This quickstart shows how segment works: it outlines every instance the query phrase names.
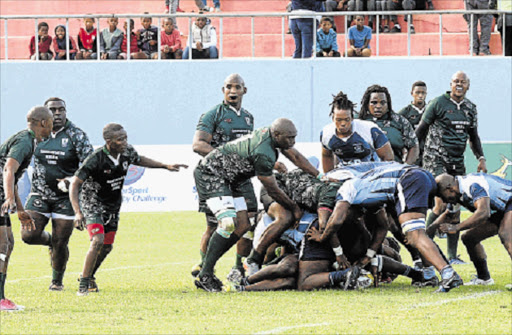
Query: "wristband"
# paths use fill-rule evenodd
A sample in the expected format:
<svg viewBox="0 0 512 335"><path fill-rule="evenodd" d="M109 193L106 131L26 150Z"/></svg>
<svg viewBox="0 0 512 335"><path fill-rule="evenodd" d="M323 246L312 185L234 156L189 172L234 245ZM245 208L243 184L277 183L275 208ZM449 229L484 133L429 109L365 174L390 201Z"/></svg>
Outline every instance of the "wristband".
<svg viewBox="0 0 512 335"><path fill-rule="evenodd" d="M343 254L343 250L341 246L337 247L332 249L336 257L344 255Z"/></svg>
<svg viewBox="0 0 512 335"><path fill-rule="evenodd" d="M375 251L371 249L367 249L366 255L368 258L372 258L376 255L376 251Z"/></svg>
<svg viewBox="0 0 512 335"><path fill-rule="evenodd" d="M324 173L319 173L316 178L320 180L321 180L324 175Z"/></svg>
<svg viewBox="0 0 512 335"><path fill-rule="evenodd" d="M486 161L486 158L483 156L482 156L478 158L478 162L479 161L483 160Z"/></svg>

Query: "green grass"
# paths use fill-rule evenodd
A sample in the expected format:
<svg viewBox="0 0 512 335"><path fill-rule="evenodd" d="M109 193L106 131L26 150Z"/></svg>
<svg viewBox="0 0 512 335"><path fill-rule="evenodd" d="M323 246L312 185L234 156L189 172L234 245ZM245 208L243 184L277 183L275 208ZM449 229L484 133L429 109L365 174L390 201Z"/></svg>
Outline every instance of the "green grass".
<svg viewBox="0 0 512 335"><path fill-rule="evenodd" d="M13 225L16 243L10 265L6 287L7 296L17 303L27 307L23 312L1 312L0 317L0 333L5 334L67 334L216 333L237 333L250 334L262 332L285 333L400 333L404 334L449 333L480 334L485 333L512 334L512 294L503 287L511 282L511 260L496 236L484 242L489 266L496 285L489 287L463 287L446 294L432 294L433 288L419 289L411 287L409 278L399 278L389 285L363 291L349 292L326 290L311 292L297 292L227 293L211 294L195 289L189 270L198 259L198 243L204 227L203 216L192 212L123 214L113 251L97 274L100 293L82 297L76 296L77 280L88 245L87 233L75 231L70 242L70 258L62 292L48 292L51 272L46 247L24 245L19 236L19 222ZM234 252L230 251L218 264L217 274L223 280L234 262ZM472 264L455 267L465 281L475 272ZM470 260L461 243L459 249L463 259ZM409 263L409 256L402 250L402 256ZM445 251L445 240L437 240Z"/></svg>

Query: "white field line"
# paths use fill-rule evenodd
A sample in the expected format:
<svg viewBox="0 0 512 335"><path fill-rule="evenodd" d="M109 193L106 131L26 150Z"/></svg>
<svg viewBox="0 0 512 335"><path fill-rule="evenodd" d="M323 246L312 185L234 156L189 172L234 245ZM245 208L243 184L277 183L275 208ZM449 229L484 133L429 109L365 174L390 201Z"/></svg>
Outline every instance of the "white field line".
<svg viewBox="0 0 512 335"><path fill-rule="evenodd" d="M325 322L324 323L310 324L297 325L293 326L280 327L272 329L267 331L263 331L255 333L255 335L277 334L284 332L288 330L300 328L316 327L319 326L329 325L331 323Z"/></svg>
<svg viewBox="0 0 512 335"><path fill-rule="evenodd" d="M131 269L138 269L145 268L158 267L170 265L177 265L186 264L190 262L168 262L170 263L165 263L145 265L124 266L124 267L109 268L101 269L101 272L115 271ZM42 277L37 277L23 278L11 280L7 280L7 283L15 283L25 281L32 281L45 279L52 278L52 276L40 276ZM79 275L82 273L77 272L75 273L71 272L66 274L71 275Z"/></svg>
<svg viewBox="0 0 512 335"><path fill-rule="evenodd" d="M480 298L485 296L497 294L504 291L500 290L495 290L493 291L492 291L477 293L461 297L454 298L450 299L446 299L432 302L416 304L406 308L400 310L410 310L418 308L433 306L447 304L452 302L459 301L474 299Z"/></svg>
<svg viewBox="0 0 512 335"><path fill-rule="evenodd" d="M474 299L480 298L485 296L497 294L504 291L500 290L491 291L478 293L451 299L446 299L433 302L417 304L411 306L406 308L400 309L403 311L408 310L412 310L417 308L433 306L446 304L458 301ZM294 326L280 327L265 331L255 333L255 335L274 334L278 334L292 329L312 327L327 325L331 324L326 322L324 323L314 324L310 324L298 325Z"/></svg>

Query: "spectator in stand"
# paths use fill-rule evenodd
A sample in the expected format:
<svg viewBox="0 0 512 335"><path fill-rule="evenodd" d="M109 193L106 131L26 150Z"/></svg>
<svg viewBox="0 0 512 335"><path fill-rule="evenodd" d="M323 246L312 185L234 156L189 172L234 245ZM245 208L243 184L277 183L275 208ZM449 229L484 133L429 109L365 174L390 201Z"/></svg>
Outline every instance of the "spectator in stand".
<svg viewBox="0 0 512 335"><path fill-rule="evenodd" d="M93 18L85 18L84 20L85 30L82 26L79 31L77 41L78 39L78 46L79 50L76 55L77 60L87 59L91 59L91 55L97 51L96 40L97 32L94 27L95 19Z"/></svg>
<svg viewBox="0 0 512 335"><path fill-rule="evenodd" d="M216 12L220 12L221 11L220 6L220 0L213 0L213 2L214 8L207 6L207 1L205 0L195 0L196 5L200 11L205 12L212 12L215 10Z"/></svg>
<svg viewBox="0 0 512 335"><path fill-rule="evenodd" d="M59 24L55 29L55 36L53 40L53 45L55 53L55 60L67 60L66 47L66 40L67 34L65 26ZM75 40L69 35L69 50L70 60L74 60L78 49Z"/></svg>
<svg viewBox="0 0 512 335"><path fill-rule="evenodd" d="M130 18L130 34L128 34L127 20L124 24L124 29L126 33L124 34L123 41L121 45L121 52L118 57L118 59L127 59L127 36L130 35L130 59L147 59L146 55L142 52L140 52L138 45L137 35L133 32L134 26L134 20Z"/></svg>
<svg viewBox="0 0 512 335"><path fill-rule="evenodd" d="M151 17L141 17L141 23L143 28L138 30L136 34L138 39L138 45L142 52L145 54L147 59L156 59L158 56L158 27L151 25L152 21ZM149 14L147 11L143 14Z"/></svg>
<svg viewBox="0 0 512 335"><path fill-rule="evenodd" d="M175 29L173 20L170 18L165 18L163 21L163 31L161 31L161 59L181 59L183 53L181 45L181 41L180 32L176 29Z"/></svg>
<svg viewBox="0 0 512 335"><path fill-rule="evenodd" d="M117 28L118 22L118 18L112 17L107 20L109 27L102 30L100 34L100 58L104 60L107 59L117 59L117 58L121 51L121 46L123 39L124 35L122 31ZM90 57L95 58L95 53Z"/></svg>
<svg viewBox="0 0 512 335"><path fill-rule="evenodd" d="M471 40L471 30L473 35L473 41L471 42L469 47L474 56L479 55L485 56L486 55L491 55L489 48L489 44L491 36L492 22L493 18L491 14L473 14L473 26L471 23L471 14L464 14L464 18L467 22L468 26L468 32ZM488 10L490 7L494 8L494 4L497 0L465 0L465 6L466 10ZM480 21L480 28L481 34L479 39L478 35L478 21Z"/></svg>
<svg viewBox="0 0 512 335"><path fill-rule="evenodd" d="M184 12L179 6L179 0L165 0L165 7L164 14L174 14L178 12Z"/></svg>
<svg viewBox="0 0 512 335"><path fill-rule="evenodd" d="M192 59L214 59L218 58L218 51L216 45L217 41L216 30L209 22L207 25L207 18L203 16L196 18L196 22L192 26L192 30L187 41L187 46L183 53L183 59L189 59L190 45L192 49Z"/></svg>
<svg viewBox="0 0 512 335"><path fill-rule="evenodd" d="M414 10L416 7L416 0L387 0L387 10L391 11L410 10ZM402 32L401 26L398 22L397 15L391 15L388 22L389 26L384 26L384 32L398 33ZM415 33L414 27L412 24L412 15L411 17L411 33ZM391 22L395 25L389 30ZM407 16L405 16L405 20L407 21Z"/></svg>
<svg viewBox="0 0 512 335"><path fill-rule="evenodd" d="M307 58L311 57L313 49L313 34L316 29L316 22L313 15L310 17L297 17L291 16L289 22L295 43L295 50L293 54L293 58ZM292 0L291 12L299 14L304 14L309 13L314 14L317 5L315 0Z"/></svg>
<svg viewBox="0 0 512 335"><path fill-rule="evenodd" d="M53 54L50 49L52 42L52 38L48 35L49 27L46 22L42 22L38 24L38 44L39 60L50 60L53 58ZM35 60L37 59L36 55L35 36L32 36L29 47L30 53L30 59Z"/></svg>
<svg viewBox="0 0 512 335"><path fill-rule="evenodd" d="M352 26L348 31L348 36L350 44L350 47L347 51L347 57L370 57L372 53L369 45L372 37L372 29L369 27L364 25L364 16L360 15L356 15L356 26Z"/></svg>
<svg viewBox="0 0 512 335"><path fill-rule="evenodd" d="M332 19L329 17L323 17L320 24L321 28L317 32L317 44L316 49L317 53L317 57L340 57L340 54L338 50L337 37L336 32L332 29L333 23Z"/></svg>
<svg viewBox="0 0 512 335"><path fill-rule="evenodd" d="M512 14L506 14L504 23L504 18L502 14L500 14L497 20L497 26L502 40L503 46L505 52L505 56L512 56L512 42L511 38L512 34ZM502 10L512 12L512 1L508 0L498 0L497 6L498 10ZM505 37L508 37L508 41L505 41Z"/></svg>

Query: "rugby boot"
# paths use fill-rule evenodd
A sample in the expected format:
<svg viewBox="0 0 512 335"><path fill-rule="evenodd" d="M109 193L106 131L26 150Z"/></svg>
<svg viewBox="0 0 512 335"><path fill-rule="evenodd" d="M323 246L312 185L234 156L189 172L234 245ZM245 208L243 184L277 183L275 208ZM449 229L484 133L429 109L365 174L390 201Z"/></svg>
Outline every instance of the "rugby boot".
<svg viewBox="0 0 512 335"><path fill-rule="evenodd" d="M88 289L89 285L90 278L84 277L80 277L80 280L79 289L77 293L78 296L84 296L88 295L89 291Z"/></svg>
<svg viewBox="0 0 512 335"><path fill-rule="evenodd" d="M191 270L191 274L194 278L197 277L200 272L202 268L202 264L200 263L198 263L193 266Z"/></svg>
<svg viewBox="0 0 512 335"><path fill-rule="evenodd" d="M222 291L222 286L219 286L219 280L213 277L215 277L216 276L206 274L201 277L197 277L197 278L194 282L196 286L198 289L202 289L208 292L218 292Z"/></svg>
<svg viewBox="0 0 512 335"><path fill-rule="evenodd" d="M231 269L230 273L227 276L227 280L232 283L237 285L240 284L240 283L244 276L244 270L243 268L239 268L235 266Z"/></svg>
<svg viewBox="0 0 512 335"><path fill-rule="evenodd" d="M448 292L452 289L460 286L464 284L460 276L455 272L454 272L452 276L446 279L443 279L440 284L439 289L434 292L439 293L444 293Z"/></svg>
<svg viewBox="0 0 512 335"><path fill-rule="evenodd" d="M95 280L95 277L91 277L89 281L88 290L88 292L92 292L95 293L99 292L99 289L97 284Z"/></svg>
<svg viewBox="0 0 512 335"><path fill-rule="evenodd" d="M18 305L17 305L10 300L5 298L0 300L0 311L16 311L24 309L24 306Z"/></svg>
<svg viewBox="0 0 512 335"><path fill-rule="evenodd" d="M49 291L63 291L64 287L62 281L56 280L52 280L51 285L49 287Z"/></svg>
<svg viewBox="0 0 512 335"><path fill-rule="evenodd" d="M354 266L350 268L346 274L346 277L345 282L343 288L343 290L351 289L356 287L358 277L359 277L360 272L360 268L356 266Z"/></svg>
<svg viewBox="0 0 512 335"><path fill-rule="evenodd" d="M491 278L490 278L487 280L481 279L479 278L475 275L473 275L471 280L470 281L465 283L464 285L466 286L480 285L484 286L493 285L495 284L494 280Z"/></svg>

